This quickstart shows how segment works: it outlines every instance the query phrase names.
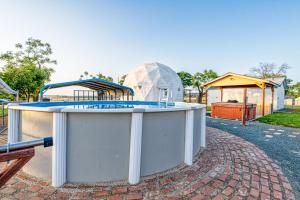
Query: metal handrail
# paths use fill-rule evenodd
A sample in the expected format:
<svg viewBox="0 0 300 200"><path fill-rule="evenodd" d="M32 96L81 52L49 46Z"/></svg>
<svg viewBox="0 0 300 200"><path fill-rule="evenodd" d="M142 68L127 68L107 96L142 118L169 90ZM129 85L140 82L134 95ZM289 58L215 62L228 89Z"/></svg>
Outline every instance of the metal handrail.
<svg viewBox="0 0 300 200"><path fill-rule="evenodd" d="M9 143L5 145L0 146L0 153L2 153L27 148L38 146L42 146L47 147L53 146L53 138L51 137L46 137L44 138L32 140L24 141L13 143Z"/></svg>

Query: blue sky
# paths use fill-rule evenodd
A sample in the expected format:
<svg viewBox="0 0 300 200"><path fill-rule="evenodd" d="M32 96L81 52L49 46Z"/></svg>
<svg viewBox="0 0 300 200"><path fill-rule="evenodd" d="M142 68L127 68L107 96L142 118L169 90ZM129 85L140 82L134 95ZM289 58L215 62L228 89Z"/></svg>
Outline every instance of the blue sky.
<svg viewBox="0 0 300 200"><path fill-rule="evenodd" d="M56 71L51 82L68 81L78 79L79 75L85 71L92 73L100 72L117 78L139 64L157 61L172 67L175 71L184 70L192 73L206 69L213 69L221 75L229 71L243 74L248 73L249 68L257 65L261 62L272 62L279 65L283 63L288 63L292 67L287 75L295 81L300 81L300 1L258 0L229 1L222 0L192 1L160 0L144 1L140 0L72 1L32 1L0 1L0 52L4 52L13 48L15 43L24 41L29 37L38 38L51 44L54 52L53 57L58 60L58 65L54 67Z"/></svg>

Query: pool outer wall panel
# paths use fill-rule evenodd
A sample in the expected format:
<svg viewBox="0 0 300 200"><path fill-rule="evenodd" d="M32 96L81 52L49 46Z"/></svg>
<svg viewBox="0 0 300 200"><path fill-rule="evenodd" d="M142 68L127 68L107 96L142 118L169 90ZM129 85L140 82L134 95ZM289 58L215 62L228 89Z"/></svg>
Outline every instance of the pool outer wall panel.
<svg viewBox="0 0 300 200"><path fill-rule="evenodd" d="M53 116L52 118L53 113L46 112L30 111L26 111L22 110L20 114L20 124L21 140L29 140L51 136L52 136L52 128ZM52 167L51 169L52 163L52 147L45 148L42 146L38 147L35 147L35 156L21 169L26 173L30 174L37 177L45 179L51 181Z"/></svg>
<svg viewBox="0 0 300 200"><path fill-rule="evenodd" d="M67 113L67 182L102 182L108 180L122 180L128 178L128 173L130 141L130 129L131 113ZM141 176L145 176L164 171L183 163L184 155L185 119L186 111L175 111L171 112L144 112L141 165ZM21 111L20 129L24 140L37 138L51 136L53 123L53 112L25 111ZM46 149L40 146L37 150L37 155L30 163L25 166L24 171L32 175L52 181L51 180L51 147ZM194 145L193 154L196 155L200 149L201 117L201 108L194 111ZM112 154L111 147L106 145L109 143L116 145L115 154L106 155L101 149L108 150ZM94 146L97 153L81 152L80 150L92 151L90 147ZM107 132L96 132L92 130L110 130ZM89 166L96 162L97 165L90 170ZM111 163L111 157L117 158ZM100 162L105 159L107 162ZM100 165L104 163L105 167ZM91 137L85 138L86 135Z"/></svg>
<svg viewBox="0 0 300 200"><path fill-rule="evenodd" d="M184 161L185 127L185 111L175 111L171 112L162 112L144 113L143 120L143 125L141 165L141 176L145 176L164 171L175 167L180 164Z"/></svg>
<svg viewBox="0 0 300 200"><path fill-rule="evenodd" d="M68 113L67 120L67 182L88 183L110 181L123 180L128 178L129 164L130 134L130 129L131 113Z"/></svg>
<svg viewBox="0 0 300 200"><path fill-rule="evenodd" d="M193 154L194 156L199 152L201 144L201 116L202 112L201 114L201 109L196 109L198 110L194 110L194 126L193 149Z"/></svg>

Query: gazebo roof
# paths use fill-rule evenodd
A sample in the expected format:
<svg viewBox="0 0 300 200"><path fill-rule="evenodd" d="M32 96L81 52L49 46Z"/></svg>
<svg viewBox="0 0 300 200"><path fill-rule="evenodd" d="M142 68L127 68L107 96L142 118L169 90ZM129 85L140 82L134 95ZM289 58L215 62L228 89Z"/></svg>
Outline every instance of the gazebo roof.
<svg viewBox="0 0 300 200"><path fill-rule="evenodd" d="M94 90L98 91L101 90L112 91L116 91L118 90L124 92L128 92L132 95L134 95L134 93L133 89L116 83L107 81L102 79L97 78L93 78L91 79L79 80L67 82L57 83L45 85L41 90L40 93L41 97L46 91L47 90L51 88L59 88L69 86L80 86L88 88Z"/></svg>
<svg viewBox="0 0 300 200"><path fill-rule="evenodd" d="M204 84L205 89L206 88L217 87L229 87L256 86L260 87L269 86L275 86L275 87L279 86L278 84L270 80L262 79L254 77L232 73L231 72L226 74L208 82Z"/></svg>

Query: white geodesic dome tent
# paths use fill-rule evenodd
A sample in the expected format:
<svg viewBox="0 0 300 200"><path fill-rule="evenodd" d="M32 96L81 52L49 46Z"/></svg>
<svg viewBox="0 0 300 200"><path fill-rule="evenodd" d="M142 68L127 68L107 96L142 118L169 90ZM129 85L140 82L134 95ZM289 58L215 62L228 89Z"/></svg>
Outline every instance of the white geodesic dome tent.
<svg viewBox="0 0 300 200"><path fill-rule="evenodd" d="M134 100L153 101L167 100L170 101L183 101L183 86L181 80L175 71L169 67L165 65L158 63L149 63L143 64L138 66L128 73L124 82L124 85L129 87L133 89L135 94L134 95Z"/></svg>

